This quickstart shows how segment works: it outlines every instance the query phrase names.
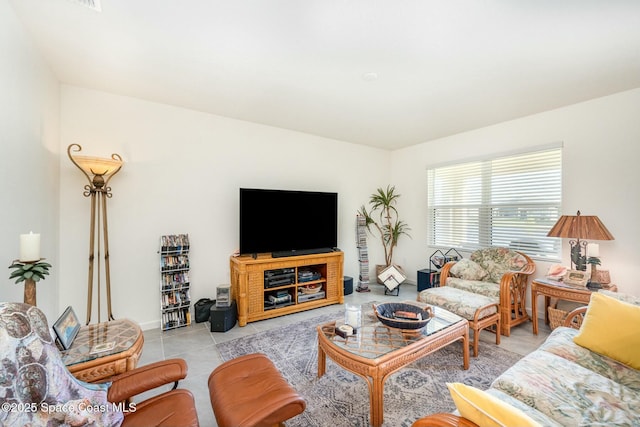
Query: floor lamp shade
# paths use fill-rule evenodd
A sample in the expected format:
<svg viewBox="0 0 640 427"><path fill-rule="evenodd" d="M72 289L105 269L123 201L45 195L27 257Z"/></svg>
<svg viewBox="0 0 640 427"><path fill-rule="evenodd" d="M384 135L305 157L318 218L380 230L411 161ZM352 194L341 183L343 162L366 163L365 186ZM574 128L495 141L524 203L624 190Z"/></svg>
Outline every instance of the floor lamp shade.
<svg viewBox="0 0 640 427"><path fill-rule="evenodd" d="M68 156L74 165L78 167L86 177L89 183L85 186L83 195L91 199L89 250L88 292L87 303L87 317L86 324L90 323L92 313L93 291L94 278L96 278L98 323L100 322L101 304L101 278L102 272L100 255L104 253L104 270L106 291L107 313L107 320L113 320L111 301L109 249L107 214L107 199L112 197L111 189L108 185L109 180L122 168L123 161L120 155L112 154L110 158L93 157L74 154L81 152L82 148L79 144L70 144L67 150ZM98 269L93 270L96 264ZM97 257L94 256L97 250Z"/></svg>

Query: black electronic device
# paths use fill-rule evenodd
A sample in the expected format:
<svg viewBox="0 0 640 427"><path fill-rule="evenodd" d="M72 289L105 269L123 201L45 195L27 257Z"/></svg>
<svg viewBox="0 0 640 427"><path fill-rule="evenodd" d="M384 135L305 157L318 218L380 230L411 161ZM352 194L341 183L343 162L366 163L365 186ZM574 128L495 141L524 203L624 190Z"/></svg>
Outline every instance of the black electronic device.
<svg viewBox="0 0 640 427"><path fill-rule="evenodd" d="M227 307L216 307L215 305L210 308L210 332L225 332L235 326L237 318L237 306L235 301L231 301L231 304Z"/></svg>
<svg viewBox="0 0 640 427"><path fill-rule="evenodd" d="M272 288L276 287L289 285L295 283L295 281L294 277L290 277L292 278L287 278L275 279L265 280L264 288Z"/></svg>
<svg viewBox="0 0 640 427"><path fill-rule="evenodd" d="M264 288L271 288L276 287L283 286L295 283L295 268L284 268L282 269L268 270L264 272Z"/></svg>
<svg viewBox="0 0 640 427"><path fill-rule="evenodd" d="M240 216L239 220L240 230L239 253L244 254L271 253L273 257L302 255L333 252L337 245L338 215L338 193L324 192L240 188Z"/></svg>
<svg viewBox="0 0 640 427"><path fill-rule="evenodd" d="M281 269L268 270L264 272L264 274L265 278L269 278L289 274L295 273L295 269L293 268L283 268Z"/></svg>

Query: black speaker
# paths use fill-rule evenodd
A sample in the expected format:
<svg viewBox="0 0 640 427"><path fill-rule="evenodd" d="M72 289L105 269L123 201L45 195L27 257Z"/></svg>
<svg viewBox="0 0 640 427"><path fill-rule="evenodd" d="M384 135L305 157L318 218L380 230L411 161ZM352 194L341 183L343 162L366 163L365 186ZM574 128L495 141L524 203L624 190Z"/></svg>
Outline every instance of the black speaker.
<svg viewBox="0 0 640 427"><path fill-rule="evenodd" d="M344 276L343 281L344 279L344 295L348 295L352 293L353 291L353 278L348 276Z"/></svg>
<svg viewBox="0 0 640 427"><path fill-rule="evenodd" d="M210 323L211 325L210 330L212 332L225 332L234 327L236 323L237 315L237 306L235 301L232 301L230 307L220 307L212 306L210 310Z"/></svg>
<svg viewBox="0 0 640 427"><path fill-rule="evenodd" d="M425 269L417 271L417 288L418 292L429 288L436 287L440 287L440 273L438 270Z"/></svg>

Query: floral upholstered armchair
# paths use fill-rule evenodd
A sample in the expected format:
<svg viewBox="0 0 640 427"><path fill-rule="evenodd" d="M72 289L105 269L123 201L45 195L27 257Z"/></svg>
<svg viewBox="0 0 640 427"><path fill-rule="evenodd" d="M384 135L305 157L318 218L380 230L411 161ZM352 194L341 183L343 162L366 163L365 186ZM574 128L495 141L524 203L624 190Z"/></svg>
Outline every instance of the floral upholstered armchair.
<svg viewBox="0 0 640 427"><path fill-rule="evenodd" d="M186 363L181 359L170 359L150 364L124 373L112 378L110 383L90 384L77 380L68 370L62 361L60 353L51 335L45 316L37 307L22 303L0 302L0 405L0 426L106 426L128 426L137 425L152 426L167 425L198 426L198 420L193 397L188 390L176 389L162 393L136 404L129 404L129 399L148 390L183 379L187 375Z"/></svg>
<svg viewBox="0 0 640 427"><path fill-rule="evenodd" d="M441 270L440 286L451 286L465 291L482 295L499 300L502 335L509 336L512 327L529 320L525 305L528 278L535 270L535 264L526 254L501 247L492 247L475 250L468 259L448 262Z"/></svg>

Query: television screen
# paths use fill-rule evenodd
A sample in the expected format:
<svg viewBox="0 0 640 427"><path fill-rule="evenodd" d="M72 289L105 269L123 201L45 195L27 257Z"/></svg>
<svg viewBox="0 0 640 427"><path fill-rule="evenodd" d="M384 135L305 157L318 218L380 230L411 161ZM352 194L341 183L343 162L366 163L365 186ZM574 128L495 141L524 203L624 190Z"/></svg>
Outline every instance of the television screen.
<svg viewBox="0 0 640 427"><path fill-rule="evenodd" d="M337 246L337 193L320 192L254 189L240 188L240 254L271 253L275 256L297 255L293 251L303 253L326 252Z"/></svg>

